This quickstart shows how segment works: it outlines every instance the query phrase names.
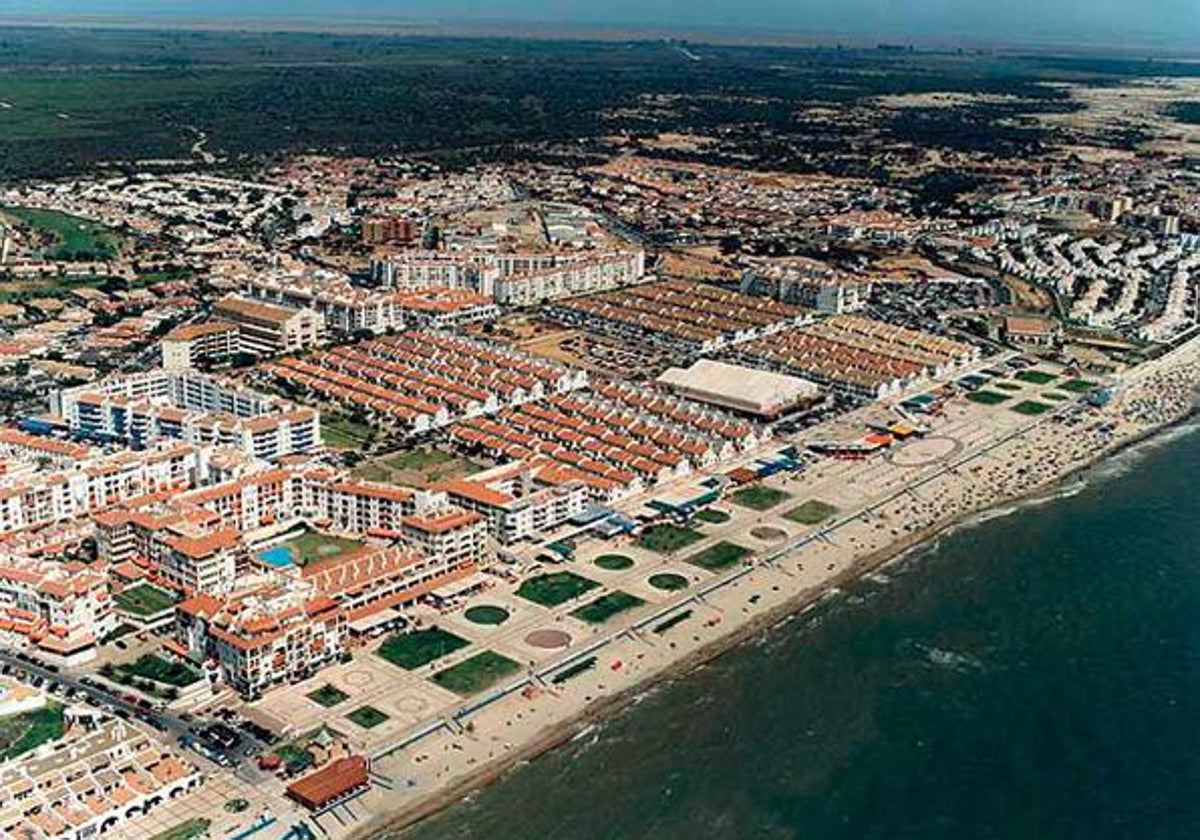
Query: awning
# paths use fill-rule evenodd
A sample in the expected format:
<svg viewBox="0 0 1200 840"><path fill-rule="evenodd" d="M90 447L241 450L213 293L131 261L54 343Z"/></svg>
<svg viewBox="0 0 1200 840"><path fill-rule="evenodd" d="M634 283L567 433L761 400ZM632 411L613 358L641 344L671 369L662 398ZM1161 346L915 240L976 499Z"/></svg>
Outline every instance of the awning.
<svg viewBox="0 0 1200 840"><path fill-rule="evenodd" d="M479 588L487 584L491 577L481 572L476 572L464 578L445 584L433 590L430 594L441 599L451 599Z"/></svg>

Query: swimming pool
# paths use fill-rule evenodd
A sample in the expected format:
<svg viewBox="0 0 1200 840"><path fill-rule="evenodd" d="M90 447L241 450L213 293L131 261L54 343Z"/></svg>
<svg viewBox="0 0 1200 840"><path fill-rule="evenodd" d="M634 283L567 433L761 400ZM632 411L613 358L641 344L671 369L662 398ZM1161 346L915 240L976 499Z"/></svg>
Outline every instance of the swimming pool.
<svg viewBox="0 0 1200 840"><path fill-rule="evenodd" d="M293 564L292 552L287 546L276 546L259 552L257 557L264 562L275 567L280 568L289 566Z"/></svg>

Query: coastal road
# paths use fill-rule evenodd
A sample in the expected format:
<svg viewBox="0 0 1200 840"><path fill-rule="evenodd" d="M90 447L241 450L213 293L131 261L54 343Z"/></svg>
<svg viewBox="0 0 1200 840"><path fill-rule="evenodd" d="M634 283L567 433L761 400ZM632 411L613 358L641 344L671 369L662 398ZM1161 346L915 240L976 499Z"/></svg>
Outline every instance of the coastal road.
<svg viewBox="0 0 1200 840"><path fill-rule="evenodd" d="M14 674L24 672L24 683L36 677L44 680L43 689L52 684L60 685L59 697L74 693L95 708L104 709L124 720L135 721L154 730L156 738L176 744L189 743L196 738L196 721L188 721L165 709L147 709L129 700L118 690L91 678L85 683L85 678L54 670L42 662L5 650L0 650L0 666L9 666ZM196 750L187 750L191 760L210 772L234 770L239 777L254 784L264 779L265 775L247 759L259 748L258 742L246 734L239 732L242 742L239 748L229 751L230 760L235 761L235 767L223 767L211 758Z"/></svg>

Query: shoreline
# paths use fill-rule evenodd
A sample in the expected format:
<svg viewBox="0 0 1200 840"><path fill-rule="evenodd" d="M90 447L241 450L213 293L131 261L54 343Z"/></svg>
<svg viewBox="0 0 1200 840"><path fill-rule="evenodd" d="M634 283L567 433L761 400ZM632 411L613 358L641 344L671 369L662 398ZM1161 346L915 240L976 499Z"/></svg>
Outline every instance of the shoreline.
<svg viewBox="0 0 1200 840"><path fill-rule="evenodd" d="M1044 485L944 519L858 558L847 568L816 585L800 591L744 623L609 696L598 697L588 708L549 726L531 740L400 811L375 817L347 834L348 840L361 840L376 836L399 838L408 829L502 779L509 771L574 739L583 731L617 714L645 694L648 688L670 683L689 674L790 617L803 614L833 592L917 551L934 546L938 537L984 522L979 516L1006 508L1054 500L1068 482L1095 470L1127 452L1185 426L1200 417L1200 408L1194 405L1189 412L1162 424L1146 429L1098 452L1095 457L1066 471Z"/></svg>

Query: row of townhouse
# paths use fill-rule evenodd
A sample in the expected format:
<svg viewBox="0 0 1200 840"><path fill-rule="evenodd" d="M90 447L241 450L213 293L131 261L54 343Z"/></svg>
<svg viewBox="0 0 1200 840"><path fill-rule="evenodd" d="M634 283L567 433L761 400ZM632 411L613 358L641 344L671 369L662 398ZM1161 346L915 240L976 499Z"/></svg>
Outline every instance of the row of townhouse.
<svg viewBox="0 0 1200 840"><path fill-rule="evenodd" d="M41 437L10 428L2 428L0 432L0 468L0 474L9 474L14 472L15 462L22 462L28 466L36 468L49 466L55 468L69 467L92 456L93 452L92 448L85 445Z"/></svg>
<svg viewBox="0 0 1200 840"><path fill-rule="evenodd" d="M539 464L543 483L583 482L597 501L613 501L642 491L649 484L682 478L760 445L767 432L746 422L665 393L630 384L597 381L590 389L508 409L495 417L478 417L459 423L450 430L451 439L469 451L481 451L493 457Z"/></svg>
<svg viewBox="0 0 1200 840"><path fill-rule="evenodd" d="M99 640L115 628L107 575L81 564L11 556L0 559L0 638L9 646L28 643L48 655L69 664L76 664L94 658Z"/></svg>
<svg viewBox="0 0 1200 840"><path fill-rule="evenodd" d="M189 371L160 370L114 376L96 383L59 390L51 396L51 410L75 433L88 438L123 441L135 447L151 446L164 439L178 439L199 445L230 446L260 458L271 459L316 448L320 443L320 413L215 377Z"/></svg>
<svg viewBox="0 0 1200 840"><path fill-rule="evenodd" d="M793 305L693 281L668 280L560 302L545 310L548 316L559 322L629 341L648 342L685 353L708 353L776 333L809 320L812 313Z"/></svg>
<svg viewBox="0 0 1200 840"><path fill-rule="evenodd" d="M852 398L878 399L902 391L927 379L945 377L977 360L981 354L977 347L930 334L856 316L843 315L827 319L803 328L756 341L739 348L739 358L755 366L764 366L796 374Z"/></svg>
<svg viewBox="0 0 1200 840"><path fill-rule="evenodd" d="M506 407L587 386L588 374L516 351L437 331L415 331L319 353L304 359L286 358L262 367L263 373L311 397L331 401L371 416L374 421L414 435L441 427L461 418L493 413Z"/></svg>

